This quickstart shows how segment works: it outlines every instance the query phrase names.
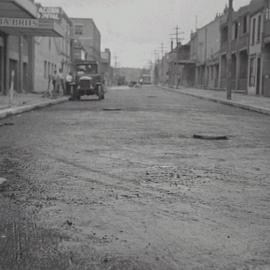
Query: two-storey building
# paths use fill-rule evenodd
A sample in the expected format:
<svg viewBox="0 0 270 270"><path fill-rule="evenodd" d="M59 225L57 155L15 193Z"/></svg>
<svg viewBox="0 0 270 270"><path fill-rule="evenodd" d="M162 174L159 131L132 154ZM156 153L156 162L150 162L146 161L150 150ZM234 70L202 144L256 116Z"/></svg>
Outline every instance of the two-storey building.
<svg viewBox="0 0 270 270"><path fill-rule="evenodd" d="M262 62L263 56L263 38L264 16L264 9L265 5L264 0L252 0L250 4L250 28L249 51L249 61L248 84L248 94L255 95L262 95L262 78L263 60Z"/></svg>
<svg viewBox="0 0 270 270"><path fill-rule="evenodd" d="M72 22L64 11L61 7L46 7L39 5L37 5L38 10L41 17L45 20L52 20L60 26L63 36L61 37L46 37L48 36L35 37L34 42L34 72L34 87L35 91L40 92L46 91L50 87L52 87L51 82L51 75L56 71L61 70L64 75L70 71L71 65L71 34Z"/></svg>
<svg viewBox="0 0 270 270"><path fill-rule="evenodd" d="M34 59L35 55L34 48L34 36L45 36L58 37L63 36L59 25L52 20L41 18L37 9L37 7L33 0L1 0L0 3L0 92L6 94L9 90L11 86L11 80L14 80L14 90L19 92L34 91Z"/></svg>

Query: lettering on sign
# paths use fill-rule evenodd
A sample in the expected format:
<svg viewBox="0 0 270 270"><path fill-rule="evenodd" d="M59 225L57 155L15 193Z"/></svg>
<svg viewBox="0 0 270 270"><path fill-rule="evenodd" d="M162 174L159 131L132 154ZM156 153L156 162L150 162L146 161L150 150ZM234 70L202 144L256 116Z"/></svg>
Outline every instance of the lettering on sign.
<svg viewBox="0 0 270 270"><path fill-rule="evenodd" d="M40 7L39 10L40 18L43 19L48 19L59 20L60 18L59 16L60 12L60 8L56 7Z"/></svg>
<svg viewBox="0 0 270 270"><path fill-rule="evenodd" d="M0 27L9 27L26 28L38 28L39 26L39 21L35 19L31 19L17 18L1 18L0 16Z"/></svg>

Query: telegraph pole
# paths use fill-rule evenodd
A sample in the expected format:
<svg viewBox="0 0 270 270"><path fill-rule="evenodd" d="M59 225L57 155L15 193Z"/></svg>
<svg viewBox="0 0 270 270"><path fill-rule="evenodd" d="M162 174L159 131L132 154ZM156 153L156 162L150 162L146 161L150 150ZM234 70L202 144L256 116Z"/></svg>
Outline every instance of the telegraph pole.
<svg viewBox="0 0 270 270"><path fill-rule="evenodd" d="M176 46L178 47L180 42L184 40L181 36L182 35L185 33L180 31L180 27L177 25L175 28L175 33L170 35L174 37L175 37L176 42Z"/></svg>
<svg viewBox="0 0 270 270"><path fill-rule="evenodd" d="M227 100L231 100L232 98L232 43L231 45L232 37L232 28L233 10L233 0L229 0L228 19L228 42L227 61Z"/></svg>

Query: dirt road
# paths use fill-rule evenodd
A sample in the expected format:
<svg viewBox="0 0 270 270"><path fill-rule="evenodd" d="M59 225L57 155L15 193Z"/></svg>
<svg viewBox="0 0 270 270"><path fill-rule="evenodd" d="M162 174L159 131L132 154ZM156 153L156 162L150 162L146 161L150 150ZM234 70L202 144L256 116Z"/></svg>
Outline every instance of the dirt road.
<svg viewBox="0 0 270 270"><path fill-rule="evenodd" d="M8 180L0 186L0 269L67 270L80 269L133 270L186 270L213 269L270 270L270 117L149 87L139 89L122 88L110 90L104 101L86 100L59 105L50 108L3 120L14 123L14 126L4 126L0 128L0 177ZM201 140L192 138L194 134L216 134L228 136L229 140Z"/></svg>

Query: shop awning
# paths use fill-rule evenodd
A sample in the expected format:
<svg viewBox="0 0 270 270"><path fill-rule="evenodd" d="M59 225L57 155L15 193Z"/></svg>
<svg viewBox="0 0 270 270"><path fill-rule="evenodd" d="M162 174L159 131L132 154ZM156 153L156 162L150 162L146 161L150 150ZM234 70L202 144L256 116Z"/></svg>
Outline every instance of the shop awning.
<svg viewBox="0 0 270 270"><path fill-rule="evenodd" d="M55 21L51 19L40 19L40 15L35 4L33 0L0 0L0 31L10 35L42 36L61 37L65 34L59 24Z"/></svg>
<svg viewBox="0 0 270 270"><path fill-rule="evenodd" d="M36 18L38 14L36 6L33 1L29 0L0 0L0 17L19 18Z"/></svg>
<svg viewBox="0 0 270 270"><path fill-rule="evenodd" d="M40 19L18 18L12 18L0 17L0 31L11 35L15 35L38 36L42 36L61 37L64 35L63 31L59 24L53 20L47 19Z"/></svg>

